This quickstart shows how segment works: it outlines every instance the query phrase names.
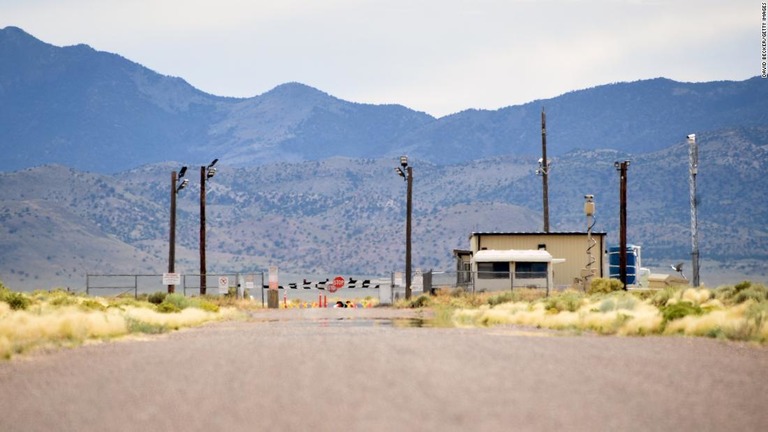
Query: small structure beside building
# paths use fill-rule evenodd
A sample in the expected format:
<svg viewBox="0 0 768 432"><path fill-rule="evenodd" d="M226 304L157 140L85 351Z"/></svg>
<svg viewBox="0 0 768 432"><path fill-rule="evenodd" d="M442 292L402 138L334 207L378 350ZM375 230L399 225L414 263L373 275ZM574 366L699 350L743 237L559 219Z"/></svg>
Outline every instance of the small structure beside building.
<svg viewBox="0 0 768 432"><path fill-rule="evenodd" d="M492 291L511 290L517 288L543 288L548 290L554 287L553 270L553 264L564 262L564 259L554 259L550 253L545 250L491 250L485 249L476 252L472 258L472 268L475 275L475 289L479 291Z"/></svg>
<svg viewBox="0 0 768 432"><path fill-rule="evenodd" d="M689 282L687 279L680 277L676 275L664 274L656 274L652 273L648 276L648 280L647 289L663 289L668 287L689 285Z"/></svg>

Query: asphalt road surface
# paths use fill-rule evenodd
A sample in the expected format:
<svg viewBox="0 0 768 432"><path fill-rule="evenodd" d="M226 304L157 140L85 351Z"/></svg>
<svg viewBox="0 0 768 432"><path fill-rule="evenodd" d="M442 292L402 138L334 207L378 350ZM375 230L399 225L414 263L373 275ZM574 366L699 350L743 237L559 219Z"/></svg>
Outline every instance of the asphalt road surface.
<svg viewBox="0 0 768 432"><path fill-rule="evenodd" d="M422 323L418 320L391 321L392 317L413 313L386 309L329 309L257 312L250 321L220 323L155 337L96 344L21 357L0 363L0 431L506 431L515 430L576 431L765 431L768 427L768 348L705 339L578 336L517 327L469 329L399 327Z"/></svg>

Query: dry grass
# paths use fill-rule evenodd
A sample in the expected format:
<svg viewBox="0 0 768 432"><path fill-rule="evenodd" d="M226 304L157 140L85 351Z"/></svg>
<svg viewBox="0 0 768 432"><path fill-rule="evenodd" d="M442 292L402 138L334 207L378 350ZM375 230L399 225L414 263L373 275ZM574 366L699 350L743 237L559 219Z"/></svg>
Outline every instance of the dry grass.
<svg viewBox="0 0 768 432"><path fill-rule="evenodd" d="M134 333L159 333L184 327L195 326L211 321L233 318L239 313L237 309L232 307L220 308L218 312L207 311L193 307L184 309L177 313L159 313L151 303L132 301L125 304L119 301L113 304L104 299L73 296L65 293L35 293L30 298L31 305L25 310L12 310L8 303L0 301L0 358L9 359L14 355L41 348L77 346L89 340L105 340L119 337Z"/></svg>
<svg viewBox="0 0 768 432"><path fill-rule="evenodd" d="M456 326L522 325L561 330L589 331L599 334L612 334L626 336L663 335L677 335L710 337L766 343L768 338L768 290L765 286L742 283L732 287L723 287L716 290L684 288L663 290L653 296L616 292L608 294L600 293L589 296L569 291L554 294L549 298L524 301L489 302L487 297L473 300L482 304L478 305L470 303L455 308L451 319Z"/></svg>
<svg viewBox="0 0 768 432"><path fill-rule="evenodd" d="M437 296L422 296L407 302L398 302L398 307L429 307L437 311L442 326L474 326L519 325L562 330L586 331L602 334L637 336L657 334L713 337L762 343L768 342L768 287L743 282L736 285L714 289L665 289L652 295L617 292L588 295L575 291L564 291L545 298L541 290L518 290L514 292L472 295L462 291L440 290ZM0 301L0 358L8 359L14 355L43 347L77 346L89 340L106 340L134 333L160 333L185 327L195 326L214 320L235 319L254 306L254 302L230 300L172 298L179 312L163 313L159 311L170 309L144 301L77 296L59 291L9 295L10 291L0 285L6 299L13 297L14 302ZM293 301L290 307L307 307Z"/></svg>

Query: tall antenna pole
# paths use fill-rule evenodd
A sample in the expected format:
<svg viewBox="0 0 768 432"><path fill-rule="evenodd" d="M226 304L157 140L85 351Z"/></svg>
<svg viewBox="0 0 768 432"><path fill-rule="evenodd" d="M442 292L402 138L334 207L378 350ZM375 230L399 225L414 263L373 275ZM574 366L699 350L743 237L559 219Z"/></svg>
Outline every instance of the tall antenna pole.
<svg viewBox="0 0 768 432"><path fill-rule="evenodd" d="M700 282L699 277L699 253L698 234L697 211L696 184L696 179L698 168L698 149L695 134L689 134L687 137L689 145L690 177L689 176L690 190L691 222L692 250L692 283L693 287L699 287Z"/></svg>
<svg viewBox="0 0 768 432"><path fill-rule="evenodd" d="M549 233L549 215L548 192L548 175L549 163L547 158L546 145L546 115L544 110L542 107L541 118L542 144L542 158L539 162L543 185L542 184L543 207L543 229L545 233Z"/></svg>
<svg viewBox="0 0 768 432"><path fill-rule="evenodd" d="M587 243L588 245L586 250L587 256L587 263L585 268L582 272L582 276L583 288L586 293L589 289L591 281L594 276L595 271L592 267L596 260L593 255L592 249L595 247L596 243L592 236L593 228L595 224L595 217L594 219L595 210L594 195L585 195L585 201L584 210L587 222Z"/></svg>

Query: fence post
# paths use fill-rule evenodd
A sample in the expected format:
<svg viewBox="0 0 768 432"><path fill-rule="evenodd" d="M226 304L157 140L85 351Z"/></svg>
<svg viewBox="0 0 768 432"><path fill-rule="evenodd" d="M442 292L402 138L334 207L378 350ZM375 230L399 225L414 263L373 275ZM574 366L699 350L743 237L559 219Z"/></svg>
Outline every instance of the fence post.
<svg viewBox="0 0 768 432"><path fill-rule="evenodd" d="M90 276L88 273L86 276L86 294L89 295L90 295L89 291L90 285Z"/></svg>
<svg viewBox="0 0 768 432"><path fill-rule="evenodd" d="M137 301L138 298L138 275L134 275L134 296Z"/></svg>
<svg viewBox="0 0 768 432"><path fill-rule="evenodd" d="M261 284L260 284L262 303L262 308L265 308L266 306L264 294L264 273L265 272L261 271Z"/></svg>

